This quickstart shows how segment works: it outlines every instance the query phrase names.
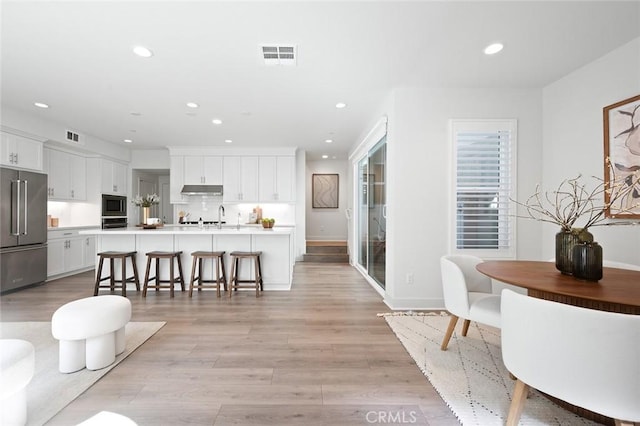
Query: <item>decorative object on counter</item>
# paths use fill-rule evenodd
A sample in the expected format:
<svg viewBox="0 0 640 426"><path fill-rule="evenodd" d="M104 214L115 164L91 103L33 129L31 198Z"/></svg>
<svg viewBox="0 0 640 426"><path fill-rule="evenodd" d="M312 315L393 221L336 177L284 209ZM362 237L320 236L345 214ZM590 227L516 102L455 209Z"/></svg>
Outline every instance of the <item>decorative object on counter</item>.
<svg viewBox="0 0 640 426"><path fill-rule="evenodd" d="M51 220L51 227L58 227L59 225L59 218L52 217Z"/></svg>
<svg viewBox="0 0 640 426"><path fill-rule="evenodd" d="M639 168L631 172L627 172L622 176L616 175L616 169L620 170L617 163L614 167L608 156L605 161L606 168L611 177L607 185L603 179L593 177L598 182L589 189L585 183L581 182L581 174L573 179L563 180L555 191L543 193L538 184L534 193L524 203L511 199L516 205L526 208L527 216L516 214L516 217L521 217L559 225L561 229L556 235L556 268L565 274L572 274L573 262L573 245L580 243L593 243L593 236L587 231L594 226L624 225L637 224L637 222L603 222L610 207L615 204L630 197L635 198L638 193L640 180ZM640 203L628 204L624 210L631 210L637 207ZM584 220L582 227L576 227L576 222L580 219Z"/></svg>
<svg viewBox="0 0 640 426"><path fill-rule="evenodd" d="M132 201L133 204L139 207L142 207L143 215L143 219L142 224L148 224L148 220L150 216L150 206L159 204L160 200L159 195L155 194L148 194L142 197L138 194Z"/></svg>
<svg viewBox="0 0 640 426"><path fill-rule="evenodd" d="M178 213L178 223L185 223L191 214L192 213L188 213L183 210L180 210Z"/></svg>
<svg viewBox="0 0 640 426"><path fill-rule="evenodd" d="M273 227L275 223L275 219L271 218L263 218L261 221L263 228L268 229L274 228Z"/></svg>
<svg viewBox="0 0 640 426"><path fill-rule="evenodd" d="M258 206L257 206L253 209L252 213L254 214L250 217L255 221L251 222L250 220L250 223L261 223L262 219L262 208L261 208Z"/></svg>
<svg viewBox="0 0 640 426"><path fill-rule="evenodd" d="M583 242L575 244L573 247L572 262L572 268L573 276L577 278L595 282L601 279L603 275L603 254L602 247L596 242Z"/></svg>
<svg viewBox="0 0 640 426"><path fill-rule="evenodd" d="M622 180L634 175L640 168L640 94L603 108L604 132L604 151L617 171L622 174ZM637 201L640 197L640 191L636 190L624 197L609 203L605 216L613 218L640 218L640 206ZM616 176L605 168L605 185L607 189L616 185ZM609 193L605 191L605 202L608 202Z"/></svg>

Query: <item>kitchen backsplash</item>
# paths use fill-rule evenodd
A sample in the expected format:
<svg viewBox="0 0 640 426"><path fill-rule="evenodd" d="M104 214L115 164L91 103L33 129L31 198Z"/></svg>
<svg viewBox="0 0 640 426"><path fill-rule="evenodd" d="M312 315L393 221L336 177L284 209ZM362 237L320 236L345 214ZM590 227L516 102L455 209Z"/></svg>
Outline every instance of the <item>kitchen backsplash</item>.
<svg viewBox="0 0 640 426"><path fill-rule="evenodd" d="M182 211L189 214L187 221L197 221L201 216L204 221L216 221L218 218L218 207L222 204L225 210L225 214L222 220L229 224L237 224L238 220L238 212L240 215L240 224L245 224L249 222L250 215L255 207L258 206L262 208L262 216L275 219L277 224L295 225L295 206L288 204L269 203L255 204L226 204L221 202L220 197L212 197L201 199L194 198L187 204L176 204L173 206L174 210L174 223L178 223L179 212Z"/></svg>
<svg viewBox="0 0 640 426"><path fill-rule="evenodd" d="M58 223L58 227L82 226L101 226L100 220L101 212L100 206L91 203L71 202L65 202L49 201L47 204L47 214L59 219Z"/></svg>

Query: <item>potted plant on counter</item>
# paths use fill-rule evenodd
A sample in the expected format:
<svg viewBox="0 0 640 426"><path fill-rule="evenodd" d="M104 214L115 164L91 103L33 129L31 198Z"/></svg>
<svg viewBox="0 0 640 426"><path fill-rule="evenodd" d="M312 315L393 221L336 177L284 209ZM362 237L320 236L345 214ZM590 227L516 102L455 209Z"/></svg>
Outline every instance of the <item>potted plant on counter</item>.
<svg viewBox="0 0 640 426"><path fill-rule="evenodd" d="M157 194L148 194L143 197L138 194L132 201L133 204L139 207L142 207L143 213L143 221L142 223L146 225L150 216L150 207L153 205L159 204L160 198Z"/></svg>

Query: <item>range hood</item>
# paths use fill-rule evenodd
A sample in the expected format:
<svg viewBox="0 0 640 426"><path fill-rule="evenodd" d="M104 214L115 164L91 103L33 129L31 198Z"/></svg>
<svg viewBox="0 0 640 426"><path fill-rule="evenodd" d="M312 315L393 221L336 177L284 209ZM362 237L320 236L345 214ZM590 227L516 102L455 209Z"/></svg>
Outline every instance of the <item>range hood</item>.
<svg viewBox="0 0 640 426"><path fill-rule="evenodd" d="M181 191L182 194L187 195L223 195L223 185L184 185Z"/></svg>

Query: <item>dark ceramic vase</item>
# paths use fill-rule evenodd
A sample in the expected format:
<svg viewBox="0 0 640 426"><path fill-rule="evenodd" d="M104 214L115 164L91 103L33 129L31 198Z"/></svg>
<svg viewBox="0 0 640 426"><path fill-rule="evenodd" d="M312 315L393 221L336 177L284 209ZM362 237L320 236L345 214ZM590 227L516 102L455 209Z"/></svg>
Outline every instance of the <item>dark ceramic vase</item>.
<svg viewBox="0 0 640 426"><path fill-rule="evenodd" d="M603 254L602 247L596 242L585 242L574 245L572 254L573 270L573 275L575 278L582 279L589 281L597 281L601 279L603 275Z"/></svg>
<svg viewBox="0 0 640 426"><path fill-rule="evenodd" d="M593 242L593 234L582 228L573 228L569 231L560 231L555 236L555 264L557 269L562 273L568 275L572 275L573 271L573 246L582 242Z"/></svg>

